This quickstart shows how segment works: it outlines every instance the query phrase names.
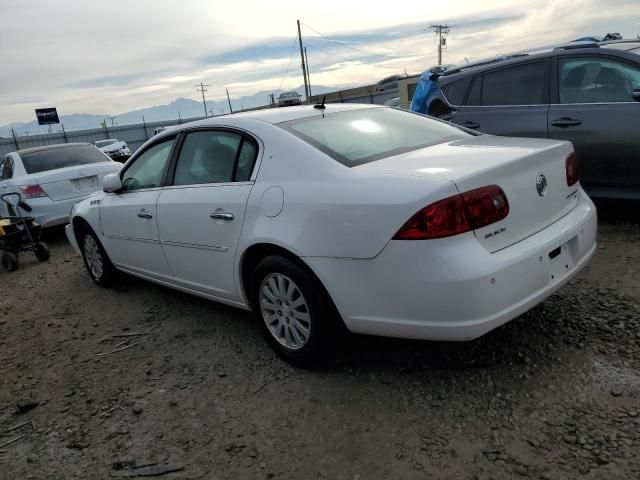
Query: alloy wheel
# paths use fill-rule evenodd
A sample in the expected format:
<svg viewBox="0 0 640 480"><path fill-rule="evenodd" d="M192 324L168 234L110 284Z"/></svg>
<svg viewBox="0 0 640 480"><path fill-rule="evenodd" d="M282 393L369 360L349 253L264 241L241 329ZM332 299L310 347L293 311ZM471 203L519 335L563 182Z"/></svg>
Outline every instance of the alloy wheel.
<svg viewBox="0 0 640 480"><path fill-rule="evenodd" d="M272 273L265 277L260 286L259 295L260 308L262 317L271 335L283 346L292 350L299 350L306 344L310 337L311 325L311 319L308 305L302 293L295 283L288 277L279 273Z"/></svg>
<svg viewBox="0 0 640 480"><path fill-rule="evenodd" d="M102 254L96 241L92 235L86 233L83 243L83 249L87 265L90 272L95 279L99 279L102 277L104 269Z"/></svg>

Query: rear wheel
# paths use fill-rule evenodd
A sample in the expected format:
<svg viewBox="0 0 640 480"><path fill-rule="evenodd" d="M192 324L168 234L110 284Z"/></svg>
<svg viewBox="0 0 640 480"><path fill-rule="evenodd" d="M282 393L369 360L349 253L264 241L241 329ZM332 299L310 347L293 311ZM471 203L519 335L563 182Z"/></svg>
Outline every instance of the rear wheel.
<svg viewBox="0 0 640 480"><path fill-rule="evenodd" d="M310 367L318 365L336 345L337 321L337 314L331 300L318 280L298 264L282 256L275 255L264 258L256 267L251 277L250 288L252 304L259 318L261 328L269 344L284 359L295 366Z"/></svg>
<svg viewBox="0 0 640 480"><path fill-rule="evenodd" d="M46 243L42 242L37 242L34 246L34 251L36 256L39 261L44 262L50 259L50 251L49 247Z"/></svg>
<svg viewBox="0 0 640 480"><path fill-rule="evenodd" d="M79 232L79 243L86 269L95 283L101 286L106 287L110 285L116 273L115 269L109 259L96 235L90 227L84 225Z"/></svg>
<svg viewBox="0 0 640 480"><path fill-rule="evenodd" d="M12 272L18 269L19 264L18 260L18 256L14 252L4 251L1 256L0 261L4 270L8 272Z"/></svg>

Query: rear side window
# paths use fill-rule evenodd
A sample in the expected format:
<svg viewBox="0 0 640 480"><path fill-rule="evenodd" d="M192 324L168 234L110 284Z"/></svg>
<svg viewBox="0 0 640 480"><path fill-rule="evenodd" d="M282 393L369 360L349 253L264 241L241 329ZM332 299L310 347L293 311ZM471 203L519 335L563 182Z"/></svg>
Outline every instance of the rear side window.
<svg viewBox="0 0 640 480"><path fill-rule="evenodd" d="M467 77L447 84L442 87L444 95L450 104L456 106L462 105L463 101L471 80L471 77Z"/></svg>
<svg viewBox="0 0 640 480"><path fill-rule="evenodd" d="M10 158L6 158L6 160L2 166L0 170L0 179L4 180L12 178L13 174L13 160Z"/></svg>
<svg viewBox="0 0 640 480"><path fill-rule="evenodd" d="M279 125L348 167L352 167L406 152L449 141L467 138L471 135L452 125L417 114L389 108L368 108L327 114L285 122Z"/></svg>
<svg viewBox="0 0 640 480"><path fill-rule="evenodd" d="M91 145L74 145L43 150L27 153L19 153L27 174L31 174L74 166L105 162L111 161L95 147Z"/></svg>
<svg viewBox="0 0 640 480"><path fill-rule="evenodd" d="M545 61L514 66L485 74L475 80L469 100L477 100L469 105L478 104L484 106L519 105L537 105L545 103ZM479 103L477 99L476 84L482 79Z"/></svg>
<svg viewBox="0 0 640 480"><path fill-rule="evenodd" d="M188 133L185 138L178 157L173 185L188 185L235 182L249 180L257 154L257 149L253 141L240 134L227 131L208 130Z"/></svg>

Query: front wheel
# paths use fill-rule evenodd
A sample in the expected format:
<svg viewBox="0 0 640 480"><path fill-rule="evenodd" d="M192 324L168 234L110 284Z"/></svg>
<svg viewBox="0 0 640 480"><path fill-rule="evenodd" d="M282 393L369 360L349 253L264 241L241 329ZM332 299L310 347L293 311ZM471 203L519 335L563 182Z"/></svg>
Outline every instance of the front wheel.
<svg viewBox="0 0 640 480"><path fill-rule="evenodd" d="M19 264L18 261L18 256L14 252L4 251L1 256L0 261L4 270L8 272L12 272L18 269Z"/></svg>
<svg viewBox="0 0 640 480"><path fill-rule="evenodd" d="M317 366L332 350L336 343L337 327L337 312L324 288L316 278L296 263L282 256L276 255L264 258L256 267L251 277L250 288L252 304L257 314L263 332L269 344L284 359L295 366L308 367Z"/></svg>
<svg viewBox="0 0 640 480"><path fill-rule="evenodd" d="M87 226L80 229L79 235L80 245L85 266L89 274L95 283L102 287L106 287L110 285L115 275L115 270L101 244L94 232Z"/></svg>
<svg viewBox="0 0 640 480"><path fill-rule="evenodd" d="M42 262L49 260L50 256L50 250L47 244L43 242L37 242L34 246L34 252L38 260Z"/></svg>

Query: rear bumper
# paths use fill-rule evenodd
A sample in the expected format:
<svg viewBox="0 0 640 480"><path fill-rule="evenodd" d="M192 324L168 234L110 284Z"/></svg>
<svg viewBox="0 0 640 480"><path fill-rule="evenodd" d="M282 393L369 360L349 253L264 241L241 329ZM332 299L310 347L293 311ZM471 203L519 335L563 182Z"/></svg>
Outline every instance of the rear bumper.
<svg viewBox="0 0 640 480"><path fill-rule="evenodd" d="M70 199L54 201L47 197L28 199L27 203L31 206L33 210L29 215L34 217L44 228L51 227L68 223L71 209L73 205L89 196L89 195L82 196Z"/></svg>
<svg viewBox="0 0 640 480"><path fill-rule="evenodd" d="M581 190L578 205L568 214L543 230L507 248L492 254L480 245L473 232L439 240L415 241L391 241L377 257L367 260L316 258L305 258L327 288L348 328L353 332L395 337L436 340L461 341L477 338L527 311L563 286L585 266L596 249L597 214L594 205Z"/></svg>

